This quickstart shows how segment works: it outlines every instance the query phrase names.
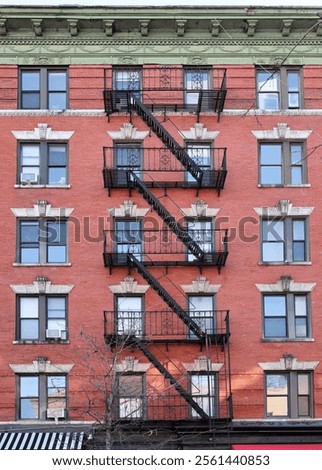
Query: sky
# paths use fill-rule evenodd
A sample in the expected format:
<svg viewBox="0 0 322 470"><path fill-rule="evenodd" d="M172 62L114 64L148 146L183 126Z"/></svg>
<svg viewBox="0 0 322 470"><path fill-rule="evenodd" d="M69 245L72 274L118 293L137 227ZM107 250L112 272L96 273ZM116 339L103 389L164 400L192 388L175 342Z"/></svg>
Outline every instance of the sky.
<svg viewBox="0 0 322 470"><path fill-rule="evenodd" d="M229 1L221 0L133 0L62 0L0 0L0 7L9 5L20 6L24 5L45 6L69 5L98 6L120 6L118 7L129 6L133 7L140 6L183 6L181 7L190 6L262 6L267 6L272 7L276 6L281 7L285 6L310 7L316 7L321 8L322 4L322 0L309 0L305 1L301 0L236 0Z"/></svg>

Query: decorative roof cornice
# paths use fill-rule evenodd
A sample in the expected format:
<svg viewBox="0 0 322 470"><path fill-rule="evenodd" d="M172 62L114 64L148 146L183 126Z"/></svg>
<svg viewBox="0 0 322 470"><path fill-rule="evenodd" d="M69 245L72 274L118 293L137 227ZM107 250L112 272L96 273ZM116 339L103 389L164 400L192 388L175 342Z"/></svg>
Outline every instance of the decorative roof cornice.
<svg viewBox="0 0 322 470"><path fill-rule="evenodd" d="M147 63L157 57L159 63L167 63L171 56L171 63L190 63L194 56L199 54L203 64L225 63L234 63L237 55L240 63L255 63L277 64L287 57L283 64L322 63L320 51L321 22L316 14L316 8L275 8L259 7L251 9L228 7L150 7L146 8L90 7L67 7L2 7L0 13L0 63L36 64L43 60L49 64L90 63L106 63L106 55L111 56L111 63L118 64L125 63L127 54L136 63Z"/></svg>

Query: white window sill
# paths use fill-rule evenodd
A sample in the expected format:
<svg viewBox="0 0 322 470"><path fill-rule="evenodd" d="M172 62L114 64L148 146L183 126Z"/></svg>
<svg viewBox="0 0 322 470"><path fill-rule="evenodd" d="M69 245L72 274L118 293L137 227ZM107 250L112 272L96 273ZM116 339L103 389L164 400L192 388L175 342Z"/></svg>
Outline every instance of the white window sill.
<svg viewBox="0 0 322 470"><path fill-rule="evenodd" d="M298 262L286 261L284 262L259 262L258 264L262 266L272 266L279 265L277 266L284 265L302 265L307 266L312 265L312 262L306 261L308 262Z"/></svg>
<svg viewBox="0 0 322 470"><path fill-rule="evenodd" d="M261 188L309 188L312 186L309 184L294 185L288 184L283 185L277 184L258 184L258 187Z"/></svg>
<svg viewBox="0 0 322 470"><path fill-rule="evenodd" d="M14 187L15 188L32 189L30 188L37 189L41 188L60 189L70 189L71 187L71 185L52 185L48 184L44 185L40 184L15 184Z"/></svg>
<svg viewBox="0 0 322 470"><path fill-rule="evenodd" d="M27 267L34 266L43 266L52 267L50 266L57 267L67 267L72 266L72 263L13 263L13 266L25 267L26 265Z"/></svg>
<svg viewBox="0 0 322 470"><path fill-rule="evenodd" d="M274 342L312 342L316 341L312 338L261 338L261 342L269 342L267 343Z"/></svg>
<svg viewBox="0 0 322 470"><path fill-rule="evenodd" d="M12 344L17 345L27 345L36 344L34 345L43 344L47 344L45 345L52 344L69 344L69 340L64 340L60 339L56 340L48 340L50 339L42 341L40 340L14 340L12 343Z"/></svg>

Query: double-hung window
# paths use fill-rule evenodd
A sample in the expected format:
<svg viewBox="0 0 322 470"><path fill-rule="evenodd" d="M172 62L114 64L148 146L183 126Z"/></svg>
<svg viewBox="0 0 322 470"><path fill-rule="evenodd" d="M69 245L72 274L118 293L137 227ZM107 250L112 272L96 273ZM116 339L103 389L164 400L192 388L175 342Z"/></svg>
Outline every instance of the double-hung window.
<svg viewBox="0 0 322 470"><path fill-rule="evenodd" d="M204 68L186 68L185 71L185 103L187 107L191 106L195 107L200 102L204 105L210 97L211 81L211 76L210 69ZM209 106L206 107L209 109Z"/></svg>
<svg viewBox="0 0 322 470"><path fill-rule="evenodd" d="M191 387L191 394L193 399L199 406L208 416L213 417L217 416L218 412L218 401L217 384L216 375L214 374L203 372L198 373L193 373L190 375ZM200 417L196 410L191 407L191 416L194 418L198 418Z"/></svg>
<svg viewBox="0 0 322 470"><path fill-rule="evenodd" d="M19 402L18 419L34 419L43 420L51 418L65 418L67 410L67 379L65 375L50 375L41 374L37 375L24 375L18 376L18 396Z"/></svg>
<svg viewBox="0 0 322 470"><path fill-rule="evenodd" d="M256 80L256 87L258 104L258 108L265 110L296 109L303 107L302 88L302 79L301 70L281 67L280 69L267 69L262 67L257 69Z"/></svg>
<svg viewBox="0 0 322 470"><path fill-rule="evenodd" d="M115 219L115 238L116 254L125 254L130 253L135 255L137 259L141 260L143 252L143 246L141 226L141 220L121 219Z"/></svg>
<svg viewBox="0 0 322 470"><path fill-rule="evenodd" d="M189 295L188 300L188 307L189 315L193 320L201 329L205 333L210 334L214 334L215 330L214 302L214 295ZM189 332L189 338L196 336L191 332Z"/></svg>
<svg viewBox="0 0 322 470"><path fill-rule="evenodd" d="M59 186L66 185L68 176L67 171L67 163L68 159L67 144L63 143L54 143L43 142L39 143L21 143L19 147L18 182L22 184L30 184L32 183Z"/></svg>
<svg viewBox="0 0 322 470"><path fill-rule="evenodd" d="M23 341L27 340L31 341L60 340L67 340L67 315L66 296L39 295L37 296L21 296L17 297L17 312L18 318L17 327L17 335L18 339Z"/></svg>
<svg viewBox="0 0 322 470"><path fill-rule="evenodd" d="M26 68L20 69L20 109L39 109L60 110L64 110L68 107L67 100L67 96L68 78L66 69L45 68Z"/></svg>
<svg viewBox="0 0 322 470"><path fill-rule="evenodd" d="M212 253L214 250L214 244L212 224L212 219L202 219L200 220L187 220L187 224L188 232L193 241L198 244L201 249L204 253ZM195 261L196 257L188 251L188 261Z"/></svg>
<svg viewBox="0 0 322 470"><path fill-rule="evenodd" d="M142 163L143 157L143 150L140 143L133 144L124 144L116 143L114 147L114 165L117 170L124 171L133 171L137 176L141 176Z"/></svg>
<svg viewBox="0 0 322 470"><path fill-rule="evenodd" d="M187 143L186 150L189 156L200 168L203 172L207 172L211 169L212 161L212 149L210 144L205 144ZM186 176L187 181L192 182L196 182L195 178L187 171Z"/></svg>
<svg viewBox="0 0 322 470"><path fill-rule="evenodd" d="M41 219L21 220L18 221L18 262L24 264L38 264L67 263L67 222L64 220L61 221L42 218Z"/></svg>
<svg viewBox="0 0 322 470"><path fill-rule="evenodd" d="M304 144L300 142L292 142L286 141L282 143L275 142L259 144L259 164L260 168L259 181L260 185L272 185L276 186L293 185L301 185L307 182L304 152Z"/></svg>
<svg viewBox="0 0 322 470"><path fill-rule="evenodd" d="M125 373L123 374L119 374L117 378L118 400L118 417L125 419L138 419L144 416L144 374L131 374Z"/></svg>
<svg viewBox="0 0 322 470"><path fill-rule="evenodd" d="M307 294L286 293L288 294L267 294L263 295L264 336L265 339L298 339L298 340L310 337L310 326L309 303L309 298Z"/></svg>
<svg viewBox="0 0 322 470"><path fill-rule="evenodd" d="M114 90L116 91L115 98L116 103L116 107L120 109L127 109L127 105L129 97L129 92L133 93L135 97L140 97L140 92L142 88L142 76L140 68L116 68L114 71Z"/></svg>
<svg viewBox="0 0 322 470"><path fill-rule="evenodd" d="M262 262L268 263L279 262L287 263L298 262L305 262L309 260L308 250L307 221L306 219L287 217L282 219L276 218L262 220Z"/></svg>
<svg viewBox="0 0 322 470"><path fill-rule="evenodd" d="M305 418L312 417L313 413L312 392L312 372L303 372L291 371L284 373L274 372L266 374L265 378L266 384L266 417L293 418Z"/></svg>
<svg viewBox="0 0 322 470"><path fill-rule="evenodd" d="M116 298L117 332L118 335L133 335L137 337L141 337L143 333L143 298L139 296L117 296Z"/></svg>

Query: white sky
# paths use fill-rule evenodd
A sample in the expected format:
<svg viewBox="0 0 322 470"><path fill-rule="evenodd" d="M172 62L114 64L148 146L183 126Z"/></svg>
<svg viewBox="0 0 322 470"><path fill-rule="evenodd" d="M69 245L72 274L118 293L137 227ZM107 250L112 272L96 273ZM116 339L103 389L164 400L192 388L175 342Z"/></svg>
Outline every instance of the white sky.
<svg viewBox="0 0 322 470"><path fill-rule="evenodd" d="M228 2L224 0L133 0L135 1L127 0L0 0L0 6L20 6L24 5L43 6L71 5L98 6L128 6L132 7L141 6L196 6L265 6L273 7L294 6L305 8L306 7L322 7L322 0L310 0L306 1L300 0L233 0Z"/></svg>

